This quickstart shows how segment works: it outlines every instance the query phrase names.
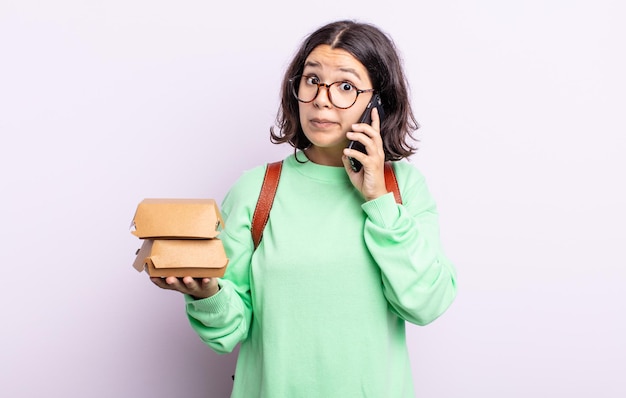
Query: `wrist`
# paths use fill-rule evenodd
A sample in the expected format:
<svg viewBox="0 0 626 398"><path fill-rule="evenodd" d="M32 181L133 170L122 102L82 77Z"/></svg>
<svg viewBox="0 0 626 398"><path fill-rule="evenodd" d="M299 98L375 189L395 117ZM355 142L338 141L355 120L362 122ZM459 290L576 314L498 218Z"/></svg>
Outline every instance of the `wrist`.
<svg viewBox="0 0 626 398"><path fill-rule="evenodd" d="M209 288L209 290L205 293L207 294L195 295L190 295L191 298L196 301L201 300L212 297L220 291L220 286L218 285L217 284L215 288Z"/></svg>
<svg viewBox="0 0 626 398"><path fill-rule="evenodd" d="M388 193L385 189L385 191L378 192L370 195L364 195L366 201L370 201L375 200L387 194Z"/></svg>

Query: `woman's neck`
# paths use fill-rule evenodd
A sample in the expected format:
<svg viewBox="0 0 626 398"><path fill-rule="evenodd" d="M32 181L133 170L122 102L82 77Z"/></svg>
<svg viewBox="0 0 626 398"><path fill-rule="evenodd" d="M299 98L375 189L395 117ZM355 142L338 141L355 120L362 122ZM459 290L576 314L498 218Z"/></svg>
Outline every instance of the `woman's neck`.
<svg viewBox="0 0 626 398"><path fill-rule="evenodd" d="M307 148L304 152L309 160L317 164L329 166L339 167L343 167L342 157L343 155L343 148L323 148L312 146Z"/></svg>

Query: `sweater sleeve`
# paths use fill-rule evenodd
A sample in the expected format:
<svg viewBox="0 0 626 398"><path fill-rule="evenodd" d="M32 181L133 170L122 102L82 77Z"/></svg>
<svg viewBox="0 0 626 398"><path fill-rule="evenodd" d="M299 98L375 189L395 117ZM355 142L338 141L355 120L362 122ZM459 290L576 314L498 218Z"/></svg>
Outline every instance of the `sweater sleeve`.
<svg viewBox="0 0 626 398"><path fill-rule="evenodd" d="M244 174L225 197L221 207L221 211L225 226L219 237L223 242L229 261L224 277L218 281L220 288L219 292L211 297L195 301L191 296L185 296L187 315L191 325L202 341L218 353L227 353L232 351L238 343L247 337L252 315L249 272L252 255L254 251L251 235L251 219L259 193L264 173L264 167L259 167Z"/></svg>
<svg viewBox="0 0 626 398"><path fill-rule="evenodd" d="M402 206L396 203L391 193L361 205L367 216L364 229L364 238L369 251L380 268L382 277L383 291L392 310L402 318L414 324L425 325L433 321L446 311L456 296L456 276L454 267L444 254L440 240L437 209L434 201L428 190L423 176L410 164L396 162L395 168L403 201Z"/></svg>

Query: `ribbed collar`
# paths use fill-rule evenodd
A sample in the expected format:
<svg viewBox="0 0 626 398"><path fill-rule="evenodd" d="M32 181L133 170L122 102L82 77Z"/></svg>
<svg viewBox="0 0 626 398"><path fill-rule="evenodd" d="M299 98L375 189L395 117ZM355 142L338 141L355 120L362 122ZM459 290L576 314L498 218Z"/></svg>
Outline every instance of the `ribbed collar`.
<svg viewBox="0 0 626 398"><path fill-rule="evenodd" d="M307 177L317 180L326 182L343 184L350 183L347 173L343 167L321 165L310 161L302 151L298 151L295 155L291 155L285 159L288 167Z"/></svg>

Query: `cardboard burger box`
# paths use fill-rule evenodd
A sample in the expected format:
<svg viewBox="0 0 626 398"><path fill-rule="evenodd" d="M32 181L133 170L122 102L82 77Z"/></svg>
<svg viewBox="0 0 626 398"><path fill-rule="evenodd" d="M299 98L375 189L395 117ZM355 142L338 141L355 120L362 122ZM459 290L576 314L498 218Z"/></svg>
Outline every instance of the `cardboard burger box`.
<svg viewBox="0 0 626 398"><path fill-rule="evenodd" d="M150 276L159 277L175 276L180 277L188 276L201 278L206 277L220 277L224 274L228 261L222 242L217 238L224 225L217 203L212 199L144 199L139 203L131 225L132 234L143 240L143 244L137 252L133 266L138 272L146 271Z"/></svg>

